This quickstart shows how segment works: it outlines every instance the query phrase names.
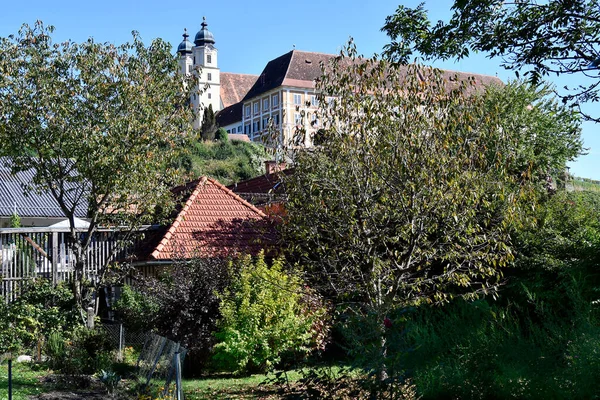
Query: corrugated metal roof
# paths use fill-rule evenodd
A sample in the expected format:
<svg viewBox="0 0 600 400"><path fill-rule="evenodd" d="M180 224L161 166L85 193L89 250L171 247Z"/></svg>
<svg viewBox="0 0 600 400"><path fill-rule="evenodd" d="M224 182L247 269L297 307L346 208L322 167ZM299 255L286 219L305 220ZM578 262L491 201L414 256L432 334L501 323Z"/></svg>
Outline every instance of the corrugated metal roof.
<svg viewBox="0 0 600 400"><path fill-rule="evenodd" d="M60 218L65 216L58 204L49 191L32 190L33 186L34 170L29 170L23 171L12 174L12 160L8 157L0 157L0 216L10 216L15 212L21 217L51 217ZM75 216L79 218L85 218L87 215L87 204L84 196L75 209ZM73 189L82 190L73 184Z"/></svg>

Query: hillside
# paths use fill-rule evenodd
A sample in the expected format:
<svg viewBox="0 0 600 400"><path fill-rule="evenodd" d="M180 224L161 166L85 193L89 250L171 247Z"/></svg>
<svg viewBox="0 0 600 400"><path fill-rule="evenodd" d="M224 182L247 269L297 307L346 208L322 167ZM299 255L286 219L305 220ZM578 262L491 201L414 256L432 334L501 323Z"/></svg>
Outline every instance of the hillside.
<svg viewBox="0 0 600 400"><path fill-rule="evenodd" d="M181 163L193 178L204 175L217 179L222 184L227 185L264 174L264 161L270 158L262 145L253 142L231 141L227 140L209 141L199 141L192 142L187 155L182 158Z"/></svg>
<svg viewBox="0 0 600 400"><path fill-rule="evenodd" d="M600 192L600 181L587 178L577 177L573 177L566 183L566 189L569 191L587 191Z"/></svg>

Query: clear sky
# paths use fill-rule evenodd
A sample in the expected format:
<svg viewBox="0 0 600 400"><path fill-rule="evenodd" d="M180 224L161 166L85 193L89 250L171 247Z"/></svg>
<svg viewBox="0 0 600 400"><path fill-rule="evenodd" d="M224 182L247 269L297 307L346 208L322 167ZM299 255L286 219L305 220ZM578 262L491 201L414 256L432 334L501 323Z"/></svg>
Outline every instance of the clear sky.
<svg viewBox="0 0 600 400"><path fill-rule="evenodd" d="M366 56L379 53L388 40L380 30L387 15L392 14L400 3L413 8L422 0L306 0L302 1L268 0L241 1L235 0L184 2L113 0L90 1L40 0L17 1L11 0L0 0L0 37L16 33L23 23L33 24L38 19L49 25L55 25L54 41L70 39L79 42L91 36L97 41L118 44L131 40L131 30L137 30L146 44L158 36L177 46L182 38L183 29L187 28L192 40L202 21L202 17L206 16L209 30L213 32L219 52L219 67L226 72L259 74L268 61L293 49L329 53L338 53L351 35L354 39L360 53ZM600 180L600 125L584 123L584 144L591 150L570 165L574 175ZM515 75L499 67L499 60L489 60L479 55L458 63L448 62L435 65L448 69L494 75L506 81ZM426 5L433 20L449 18L452 0L427 0ZM596 105L587 110L599 115L600 108Z"/></svg>

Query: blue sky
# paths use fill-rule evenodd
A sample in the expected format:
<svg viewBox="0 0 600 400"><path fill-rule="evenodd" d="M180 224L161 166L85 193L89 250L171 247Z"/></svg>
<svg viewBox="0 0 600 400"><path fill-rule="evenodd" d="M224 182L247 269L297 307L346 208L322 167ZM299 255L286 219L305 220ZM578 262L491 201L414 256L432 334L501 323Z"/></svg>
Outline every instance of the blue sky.
<svg viewBox="0 0 600 400"><path fill-rule="evenodd" d="M91 2L69 1L27 0L29 1L6 1L0 14L0 37L15 33L23 23L33 24L38 19L55 26L54 41L66 40L83 41L91 36L97 41L118 44L131 40L131 30L138 30L146 43L159 36L176 46L182 39L183 28L187 28L192 38L200 28L202 17L206 16L210 31L214 33L219 54L219 65L222 71L230 72L259 74L266 62L296 47L301 50L329 53L338 53L351 35L354 39L360 53L368 56L379 52L389 39L380 31L386 16L392 14L400 3L413 8L422 0L374 0L370 2L354 0L319 0L287 1L263 0L247 1L185 2L109 0ZM588 154L570 165L574 175L600 180L600 125L584 122L583 133L585 146L589 148ZM514 78L514 74L499 67L499 60L488 60L481 54L458 63L448 62L435 65L448 69L494 75L505 81ZM430 0L425 2L433 20L448 19L452 0ZM589 111L599 108L591 106Z"/></svg>

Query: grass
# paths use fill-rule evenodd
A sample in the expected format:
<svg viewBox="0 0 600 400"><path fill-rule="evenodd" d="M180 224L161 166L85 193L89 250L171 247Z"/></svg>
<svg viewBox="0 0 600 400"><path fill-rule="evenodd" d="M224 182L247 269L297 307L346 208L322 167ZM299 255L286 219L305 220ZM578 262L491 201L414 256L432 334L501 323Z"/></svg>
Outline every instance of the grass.
<svg viewBox="0 0 600 400"><path fill-rule="evenodd" d="M13 400L28 400L29 396L36 395L44 392L44 388L40 382L40 378L46 375L49 371L43 370L37 371L28 364L13 362L12 368ZM8 362L3 362L0 366L0 400L8 400Z"/></svg>
<svg viewBox="0 0 600 400"><path fill-rule="evenodd" d="M233 377L230 375L217 375L205 378L189 380L184 380L183 384L184 390L185 398L189 400L212 399L270 399L280 398L277 394L277 389L272 385L264 383L275 376L271 373L266 377L263 373L246 377ZM291 371L286 373L290 382L295 382L301 378L301 374L297 371Z"/></svg>

